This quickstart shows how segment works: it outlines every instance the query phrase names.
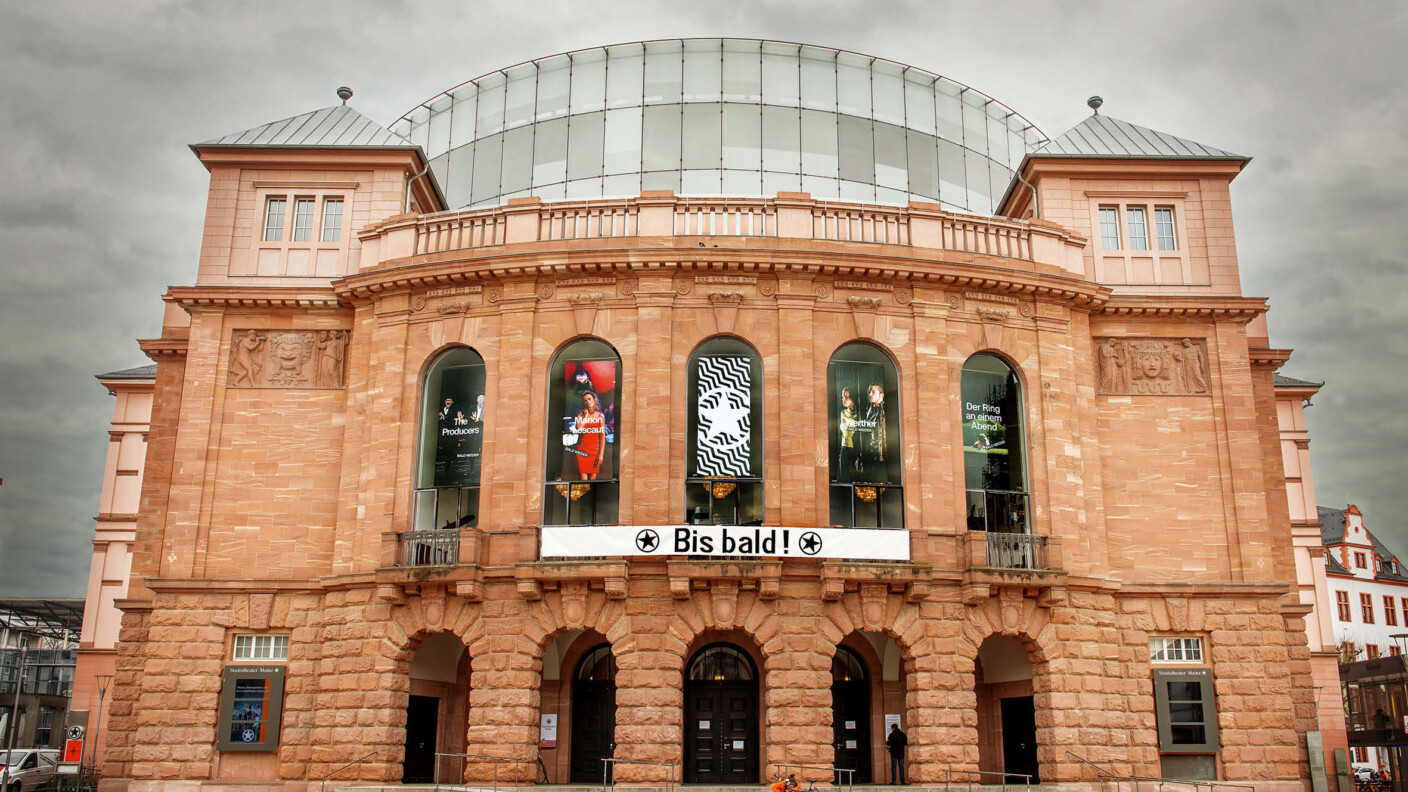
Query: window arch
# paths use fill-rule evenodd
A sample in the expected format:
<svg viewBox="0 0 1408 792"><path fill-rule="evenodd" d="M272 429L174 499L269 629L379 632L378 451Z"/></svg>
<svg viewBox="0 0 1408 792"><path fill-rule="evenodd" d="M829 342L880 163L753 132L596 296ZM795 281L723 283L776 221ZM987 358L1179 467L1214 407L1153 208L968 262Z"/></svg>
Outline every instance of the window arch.
<svg viewBox="0 0 1408 792"><path fill-rule="evenodd" d="M687 469L686 473L685 522L691 524L762 525L763 515L762 458L763 439L762 422L763 408L761 360L754 348L734 337L715 337L700 344L691 355L688 367Z"/></svg>
<svg viewBox="0 0 1408 792"><path fill-rule="evenodd" d="M755 677L754 665L750 657L739 648L729 644L713 644L698 652L691 661L686 678L695 681L753 681Z"/></svg>
<svg viewBox="0 0 1408 792"><path fill-rule="evenodd" d="M832 355L828 367L830 501L831 524L844 527L902 528L904 516L897 370L892 360L880 349L868 343L854 342L843 346Z"/></svg>
<svg viewBox="0 0 1408 792"><path fill-rule="evenodd" d="M441 353L430 365L423 380L421 424L413 523L414 532L455 529L477 526L482 464L483 433L486 415L484 361L478 353L468 347L456 347ZM406 544L406 564L453 564L458 562L458 543L449 537L427 535L411 538Z"/></svg>
<svg viewBox="0 0 1408 792"><path fill-rule="evenodd" d="M833 661L832 668L833 682L864 681L867 677L865 665L855 651L845 646L838 646Z"/></svg>
<svg viewBox="0 0 1408 792"><path fill-rule="evenodd" d="M961 377L963 448L968 525L970 529L1006 533L1029 533L1029 498L1025 466L1025 443L1021 384L1014 368L1002 358L989 353L978 353L965 362Z"/></svg>
<svg viewBox="0 0 1408 792"><path fill-rule="evenodd" d="M602 644L595 647L590 651L579 661L575 678L579 681L615 681L617 668L610 644Z"/></svg>
<svg viewBox="0 0 1408 792"><path fill-rule="evenodd" d="M607 525L618 521L620 441L620 407L618 402L621 380L620 357L612 347L599 339L587 338L570 343L556 355L550 369L547 457L545 466L544 525Z"/></svg>

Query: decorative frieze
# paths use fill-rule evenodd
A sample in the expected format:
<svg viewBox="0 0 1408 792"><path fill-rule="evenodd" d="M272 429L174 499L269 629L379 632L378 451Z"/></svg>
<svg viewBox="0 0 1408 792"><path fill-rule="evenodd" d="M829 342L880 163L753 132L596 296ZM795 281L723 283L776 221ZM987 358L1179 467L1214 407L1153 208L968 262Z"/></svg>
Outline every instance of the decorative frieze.
<svg viewBox="0 0 1408 792"><path fill-rule="evenodd" d="M1113 395L1201 395L1210 393L1208 359L1205 339L1119 338L1104 337L1096 339L1099 393Z"/></svg>
<svg viewBox="0 0 1408 792"><path fill-rule="evenodd" d="M234 388L340 388L344 386L348 332L343 330L268 330L238 329L233 331L228 369L227 386Z"/></svg>

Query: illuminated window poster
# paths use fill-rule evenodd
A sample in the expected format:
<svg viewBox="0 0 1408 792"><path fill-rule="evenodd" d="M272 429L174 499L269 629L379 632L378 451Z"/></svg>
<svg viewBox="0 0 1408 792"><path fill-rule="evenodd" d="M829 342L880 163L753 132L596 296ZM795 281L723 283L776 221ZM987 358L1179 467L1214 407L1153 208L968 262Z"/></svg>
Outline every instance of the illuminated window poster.
<svg viewBox="0 0 1408 792"><path fill-rule="evenodd" d="M484 428L487 415L484 363L479 355L468 348L459 348L442 355L431 368L426 378L423 424L422 459L418 484L420 488L477 486L481 482Z"/></svg>
<svg viewBox="0 0 1408 792"><path fill-rule="evenodd" d="M991 354L981 353L970 358L963 367L960 392L965 485L967 492L966 519L971 530L1011 533L1028 533L1029 494L1026 490L1021 389L1016 373L1005 361Z"/></svg>
<svg viewBox="0 0 1408 792"><path fill-rule="evenodd" d="M898 385L893 364L879 349L865 344L850 344L833 357L829 368L831 477L834 482L877 484L900 484Z"/></svg>
<svg viewBox="0 0 1408 792"><path fill-rule="evenodd" d="M284 683L284 668L280 666L229 666L225 671L219 717L217 738L218 748L223 751L272 751L277 750Z"/></svg>
<svg viewBox="0 0 1408 792"><path fill-rule="evenodd" d="M904 515L897 370L889 357L877 347L863 343L852 343L841 348L833 355L828 368L830 501L831 524L840 527L875 528L903 528Z"/></svg>
<svg viewBox="0 0 1408 792"><path fill-rule="evenodd" d="M690 524L761 525L763 517L762 460L762 371L760 357L749 345L735 338L719 337L703 342L689 359L689 397L686 502L685 521Z"/></svg>
<svg viewBox="0 0 1408 792"><path fill-rule="evenodd" d="M552 367L546 467L545 525L615 523L620 451L618 390L620 375L620 358L609 345L594 339L584 339L571 344L559 354Z"/></svg>

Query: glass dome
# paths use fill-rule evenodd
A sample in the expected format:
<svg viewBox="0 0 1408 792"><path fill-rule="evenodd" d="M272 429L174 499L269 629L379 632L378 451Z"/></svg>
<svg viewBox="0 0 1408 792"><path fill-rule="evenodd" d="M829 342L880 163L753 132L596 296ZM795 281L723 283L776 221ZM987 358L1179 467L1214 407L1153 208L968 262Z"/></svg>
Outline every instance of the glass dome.
<svg viewBox="0 0 1408 792"><path fill-rule="evenodd" d="M773 196L780 191L804 191L817 198L901 204L916 200L940 203L954 211L991 215L1026 151L1046 138L1021 115L980 92L918 68L840 50L781 42L732 39L675 39L632 43L565 53L500 70L462 84L418 106L394 123L392 130L423 147L452 208L492 206L511 198L532 195L548 200L637 195L643 190L670 189L681 195Z"/></svg>

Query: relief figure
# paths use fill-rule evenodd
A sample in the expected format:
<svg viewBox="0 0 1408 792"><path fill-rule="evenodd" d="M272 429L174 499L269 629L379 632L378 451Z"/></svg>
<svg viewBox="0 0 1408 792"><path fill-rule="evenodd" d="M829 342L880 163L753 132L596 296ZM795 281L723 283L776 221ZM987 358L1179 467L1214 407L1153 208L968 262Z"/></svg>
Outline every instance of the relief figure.
<svg viewBox="0 0 1408 792"><path fill-rule="evenodd" d="M1207 375L1207 364L1201 347L1190 339L1184 338L1181 343L1184 352L1183 369L1183 381L1187 393L1206 393L1209 389Z"/></svg>
<svg viewBox="0 0 1408 792"><path fill-rule="evenodd" d="M1154 340L1133 342L1133 374L1131 383L1133 392L1141 394L1169 394L1174 392L1171 367L1166 359L1167 349L1165 342Z"/></svg>
<svg viewBox="0 0 1408 792"><path fill-rule="evenodd" d="M316 378L316 386L335 388L341 386L346 344L346 332L339 330L319 331L317 344L318 358Z"/></svg>
<svg viewBox="0 0 1408 792"><path fill-rule="evenodd" d="M264 362L255 357L265 342L265 337L254 330L248 330L243 336L236 338L229 367L229 385L234 386L242 385L252 387L260 385L260 375Z"/></svg>
<svg viewBox="0 0 1408 792"><path fill-rule="evenodd" d="M310 334L288 332L274 336L270 345L270 356L273 368L268 382L273 385L308 385L311 378L304 373L304 368L311 358L313 351L313 338Z"/></svg>

